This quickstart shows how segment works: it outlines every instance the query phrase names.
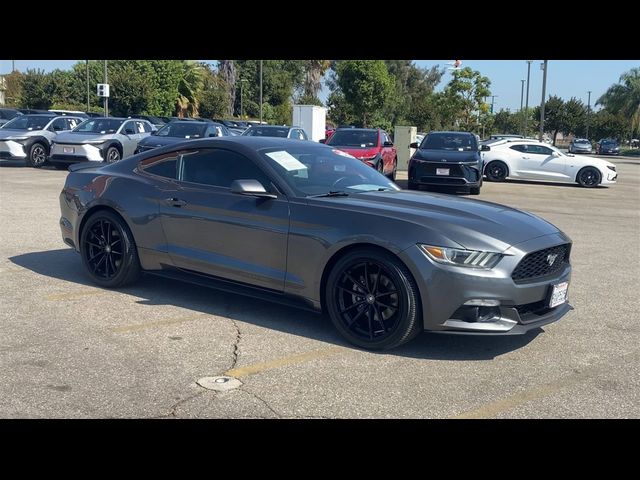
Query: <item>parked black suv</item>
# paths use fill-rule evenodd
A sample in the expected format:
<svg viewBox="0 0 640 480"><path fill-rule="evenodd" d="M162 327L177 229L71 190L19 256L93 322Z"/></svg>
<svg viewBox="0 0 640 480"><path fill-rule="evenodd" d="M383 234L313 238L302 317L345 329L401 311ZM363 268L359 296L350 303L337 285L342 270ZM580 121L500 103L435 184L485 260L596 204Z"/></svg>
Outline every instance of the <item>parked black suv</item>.
<svg viewBox="0 0 640 480"><path fill-rule="evenodd" d="M601 155L605 154L618 155L620 154L620 147L618 143L615 139L603 139L596 143L596 153Z"/></svg>
<svg viewBox="0 0 640 480"><path fill-rule="evenodd" d="M483 161L480 152L491 149L486 145L479 146L476 135L469 132L444 132L431 132L424 138L420 145L416 142L409 146L417 149L409 161L408 170L408 189L418 189L422 187L437 186L468 187L472 195L479 195L482 184Z"/></svg>

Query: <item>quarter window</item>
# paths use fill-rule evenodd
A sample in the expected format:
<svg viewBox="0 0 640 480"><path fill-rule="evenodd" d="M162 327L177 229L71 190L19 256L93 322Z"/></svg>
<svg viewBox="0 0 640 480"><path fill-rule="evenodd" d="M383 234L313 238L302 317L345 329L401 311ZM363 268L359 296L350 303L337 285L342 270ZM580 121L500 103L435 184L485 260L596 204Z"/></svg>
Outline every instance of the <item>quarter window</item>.
<svg viewBox="0 0 640 480"><path fill-rule="evenodd" d="M179 154L178 156L175 152L170 154L159 157L155 157L144 160L139 163L139 168L148 173L166 178L175 179L177 178L177 169Z"/></svg>

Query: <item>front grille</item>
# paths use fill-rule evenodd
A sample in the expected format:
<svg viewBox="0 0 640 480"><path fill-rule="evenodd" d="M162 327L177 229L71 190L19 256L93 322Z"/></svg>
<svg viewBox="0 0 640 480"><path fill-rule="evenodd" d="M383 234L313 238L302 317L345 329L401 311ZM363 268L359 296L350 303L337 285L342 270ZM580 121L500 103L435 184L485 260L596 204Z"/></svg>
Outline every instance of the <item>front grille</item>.
<svg viewBox="0 0 640 480"><path fill-rule="evenodd" d="M427 163L420 165L419 170L419 174L423 176L436 176L436 169L441 168L448 168L450 171L448 177L460 177L465 176L460 164L451 164L444 162L440 163ZM446 175L441 177L447 177Z"/></svg>
<svg viewBox="0 0 640 480"><path fill-rule="evenodd" d="M522 259L513 272L511 277L517 283L522 283L550 275L559 271L569 263L569 259L571 244L564 244L533 252L528 254Z"/></svg>
<svg viewBox="0 0 640 480"><path fill-rule="evenodd" d="M88 161L88 158L85 156L76 155L62 154L55 154L50 157L50 160L54 161L73 162L81 162Z"/></svg>

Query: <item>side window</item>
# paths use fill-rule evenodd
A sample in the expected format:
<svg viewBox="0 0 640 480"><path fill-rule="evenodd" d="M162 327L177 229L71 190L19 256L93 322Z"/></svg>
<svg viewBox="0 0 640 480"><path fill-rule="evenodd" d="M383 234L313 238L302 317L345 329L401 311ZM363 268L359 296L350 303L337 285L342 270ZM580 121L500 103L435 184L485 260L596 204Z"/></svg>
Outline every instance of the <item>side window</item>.
<svg viewBox="0 0 640 480"><path fill-rule="evenodd" d="M215 126L210 126L206 128L204 135L204 137L209 137L213 135L213 136L217 136L216 129L213 127Z"/></svg>
<svg viewBox="0 0 640 480"><path fill-rule="evenodd" d="M147 173L167 178L173 179L177 179L177 167L179 155L174 152L170 154L159 157L156 157L144 160L139 163L139 168Z"/></svg>
<svg viewBox="0 0 640 480"><path fill-rule="evenodd" d="M248 158L232 151L220 149L208 149L186 152L181 156L178 179L183 181L209 185L220 187L229 188L234 180L243 179L254 179L259 181L266 189L270 191L270 182L267 176Z"/></svg>
<svg viewBox="0 0 640 480"><path fill-rule="evenodd" d="M120 133L126 135L131 134L135 134L136 132L134 122L130 121L126 121L123 125L121 130Z"/></svg>
<svg viewBox="0 0 640 480"><path fill-rule="evenodd" d="M75 128L80 122L80 120L76 118L66 118L65 120L67 125L66 128L66 129L70 129L68 130Z"/></svg>
<svg viewBox="0 0 640 480"><path fill-rule="evenodd" d="M547 156L552 154L552 150L546 147L537 145L530 145L528 151L530 153L541 155L547 155Z"/></svg>
<svg viewBox="0 0 640 480"><path fill-rule="evenodd" d="M391 141L388 136L386 132L383 132L383 142L391 142Z"/></svg>
<svg viewBox="0 0 640 480"><path fill-rule="evenodd" d="M510 147L513 151L514 150L521 152L526 152L527 150L527 146L525 145L513 145Z"/></svg>
<svg viewBox="0 0 640 480"><path fill-rule="evenodd" d="M142 122L144 131L145 132L149 133L153 131L153 128L151 124L147 122Z"/></svg>
<svg viewBox="0 0 640 480"><path fill-rule="evenodd" d="M135 126L135 130L136 134L141 133L145 133L145 122L140 121L136 121L134 122L133 122Z"/></svg>
<svg viewBox="0 0 640 480"><path fill-rule="evenodd" d="M62 118L58 118L53 121L48 129L48 130L53 131L62 131L67 129L67 126L66 119Z"/></svg>

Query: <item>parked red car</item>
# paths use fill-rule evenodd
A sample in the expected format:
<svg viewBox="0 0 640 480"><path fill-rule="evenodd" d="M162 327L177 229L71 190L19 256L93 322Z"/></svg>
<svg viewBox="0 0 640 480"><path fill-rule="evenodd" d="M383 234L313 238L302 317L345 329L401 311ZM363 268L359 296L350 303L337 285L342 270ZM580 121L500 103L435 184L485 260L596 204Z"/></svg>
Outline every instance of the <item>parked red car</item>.
<svg viewBox="0 0 640 480"><path fill-rule="evenodd" d="M387 133L381 129L349 128L338 128L330 138L326 141L326 145L332 146L351 155L374 168L392 180L395 180L397 165L397 149L391 141Z"/></svg>

